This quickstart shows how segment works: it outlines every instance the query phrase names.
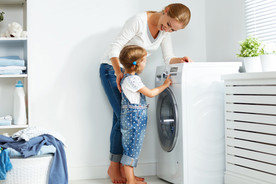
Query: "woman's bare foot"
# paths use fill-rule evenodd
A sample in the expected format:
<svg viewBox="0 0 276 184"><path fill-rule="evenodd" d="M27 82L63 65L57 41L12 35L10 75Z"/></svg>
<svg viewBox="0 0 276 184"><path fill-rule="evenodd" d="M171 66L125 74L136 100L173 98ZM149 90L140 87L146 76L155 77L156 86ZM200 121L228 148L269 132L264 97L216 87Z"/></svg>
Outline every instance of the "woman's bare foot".
<svg viewBox="0 0 276 184"><path fill-rule="evenodd" d="M121 174L120 169L120 165L122 165L118 162L112 162L111 160L110 165L107 172L112 182L112 183L125 184L126 182L126 178L124 178Z"/></svg>
<svg viewBox="0 0 276 184"><path fill-rule="evenodd" d="M136 179L136 184L147 184L147 182L143 181L137 181Z"/></svg>
<svg viewBox="0 0 276 184"><path fill-rule="evenodd" d="M146 184L148 183L143 181L139 181L135 180L137 181L133 183L129 182L125 183L127 184Z"/></svg>
<svg viewBox="0 0 276 184"><path fill-rule="evenodd" d="M120 168L121 176L125 178L126 178L124 168L122 164L120 164ZM140 181L144 182L144 178L135 176L136 181ZM139 182L139 184L140 184L140 183ZM142 184L143 184L143 183L142 182Z"/></svg>

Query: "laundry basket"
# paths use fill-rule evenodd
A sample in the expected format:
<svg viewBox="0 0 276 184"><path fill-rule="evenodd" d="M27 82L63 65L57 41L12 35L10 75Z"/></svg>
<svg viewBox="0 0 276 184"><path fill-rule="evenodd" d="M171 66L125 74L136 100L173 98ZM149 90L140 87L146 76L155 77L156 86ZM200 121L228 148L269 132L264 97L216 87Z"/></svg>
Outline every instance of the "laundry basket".
<svg viewBox="0 0 276 184"><path fill-rule="evenodd" d="M7 172L6 180L0 180L0 184L48 184L49 173L51 166L53 155L51 154L46 154L48 155L35 156L27 158L10 158L13 167L12 170Z"/></svg>

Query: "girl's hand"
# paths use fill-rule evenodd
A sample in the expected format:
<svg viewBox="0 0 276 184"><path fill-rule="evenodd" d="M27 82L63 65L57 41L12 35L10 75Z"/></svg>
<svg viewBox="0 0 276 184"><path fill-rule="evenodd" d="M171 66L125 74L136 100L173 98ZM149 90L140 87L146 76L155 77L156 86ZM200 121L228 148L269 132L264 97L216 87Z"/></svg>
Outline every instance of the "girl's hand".
<svg viewBox="0 0 276 184"><path fill-rule="evenodd" d="M122 74L124 73L121 73L117 75L116 79L117 87L121 94L121 87L120 82L124 75Z"/></svg>
<svg viewBox="0 0 276 184"><path fill-rule="evenodd" d="M169 87L170 86L172 82L170 78L170 76L169 74L163 84L167 87Z"/></svg>

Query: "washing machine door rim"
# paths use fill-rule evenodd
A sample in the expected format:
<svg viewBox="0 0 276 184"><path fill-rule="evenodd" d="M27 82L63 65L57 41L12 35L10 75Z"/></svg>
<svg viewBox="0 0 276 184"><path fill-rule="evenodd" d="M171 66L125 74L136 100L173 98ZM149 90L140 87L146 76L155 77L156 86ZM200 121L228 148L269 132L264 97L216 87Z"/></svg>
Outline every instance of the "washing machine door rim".
<svg viewBox="0 0 276 184"><path fill-rule="evenodd" d="M157 105L156 115L157 117L157 126L160 145L161 145L162 149L168 152L172 151L177 141L178 135L179 124L179 120L177 104L176 99L171 89L167 88L158 96Z"/></svg>

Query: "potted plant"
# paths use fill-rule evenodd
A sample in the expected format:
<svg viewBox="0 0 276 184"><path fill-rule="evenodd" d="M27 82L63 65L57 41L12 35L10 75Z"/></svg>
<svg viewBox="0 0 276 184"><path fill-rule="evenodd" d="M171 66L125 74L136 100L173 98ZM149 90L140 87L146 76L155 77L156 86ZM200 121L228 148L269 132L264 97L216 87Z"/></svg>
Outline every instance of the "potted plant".
<svg viewBox="0 0 276 184"><path fill-rule="evenodd" d="M264 43L261 49L261 53L260 58L261 56L262 71L276 71L276 45L271 42L267 42L269 43Z"/></svg>
<svg viewBox="0 0 276 184"><path fill-rule="evenodd" d="M0 14L0 22L4 20L4 14L6 13L2 12Z"/></svg>
<svg viewBox="0 0 276 184"><path fill-rule="evenodd" d="M243 58L243 65L245 69L246 72L261 72L262 70L262 68L260 58L260 49L261 43L257 38L253 37L249 36L251 37L246 38L244 41L240 42L240 53L236 55Z"/></svg>

